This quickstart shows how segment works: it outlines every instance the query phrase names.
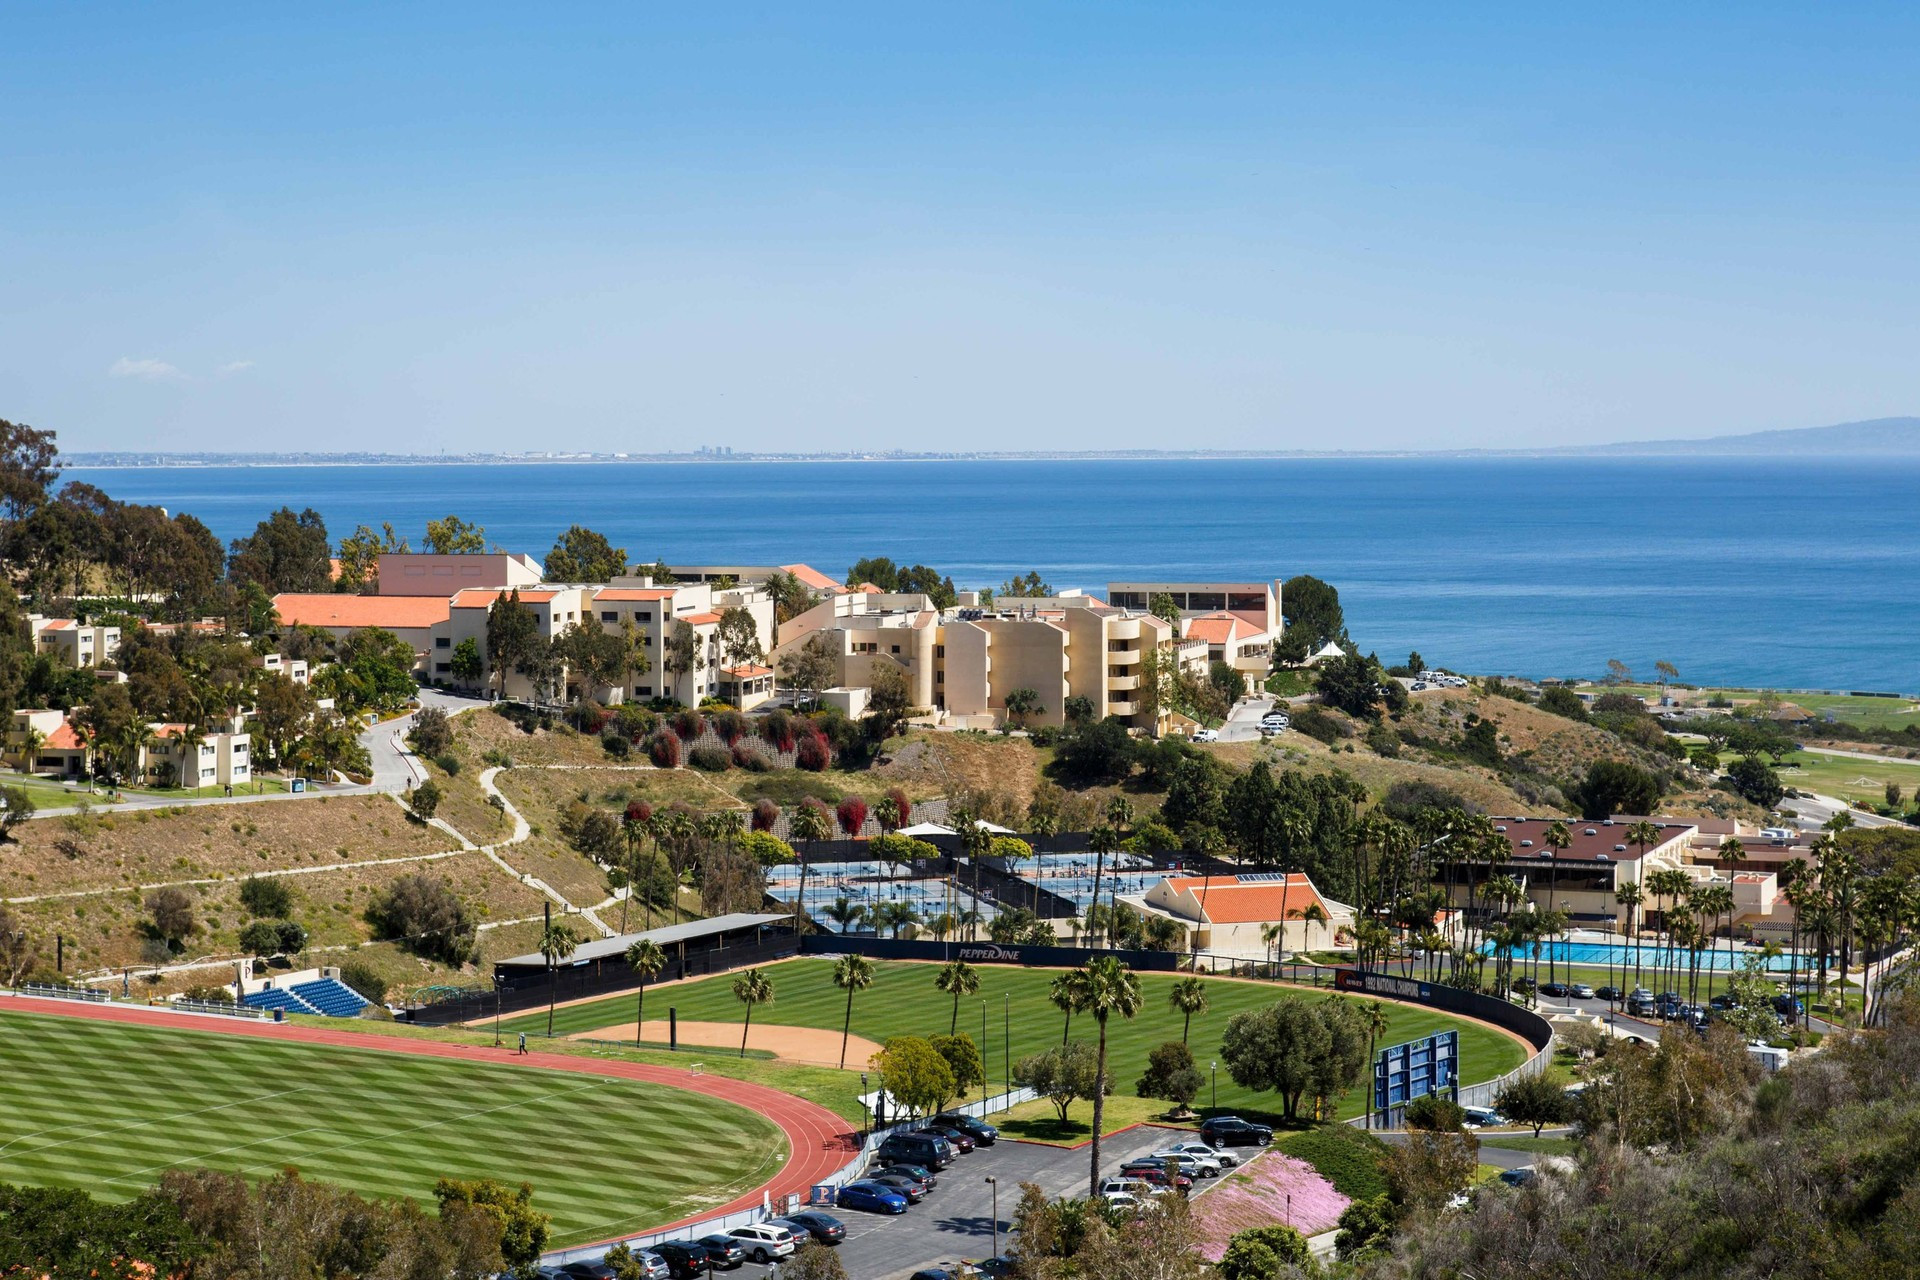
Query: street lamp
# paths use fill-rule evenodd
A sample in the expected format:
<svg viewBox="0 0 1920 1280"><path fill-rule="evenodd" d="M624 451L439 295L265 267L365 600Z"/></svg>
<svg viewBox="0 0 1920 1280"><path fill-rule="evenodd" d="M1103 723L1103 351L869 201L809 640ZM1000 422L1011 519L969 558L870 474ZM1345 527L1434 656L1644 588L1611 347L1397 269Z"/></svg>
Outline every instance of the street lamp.
<svg viewBox="0 0 1920 1280"><path fill-rule="evenodd" d="M496 996L496 1032L494 1048L501 1047L501 1017L502 999L506 981L504 975L496 971L492 978Z"/></svg>
<svg viewBox="0 0 1920 1280"><path fill-rule="evenodd" d="M1212 1104L1211 1111L1217 1114L1218 1110L1217 1091L1217 1069L1218 1065L1217 1060L1211 1063L1212 1093Z"/></svg>
<svg viewBox="0 0 1920 1280"><path fill-rule="evenodd" d="M992 1216L993 1248L992 1257L999 1257L999 1229L997 1199L997 1178L989 1175L983 1179L992 1189Z"/></svg>

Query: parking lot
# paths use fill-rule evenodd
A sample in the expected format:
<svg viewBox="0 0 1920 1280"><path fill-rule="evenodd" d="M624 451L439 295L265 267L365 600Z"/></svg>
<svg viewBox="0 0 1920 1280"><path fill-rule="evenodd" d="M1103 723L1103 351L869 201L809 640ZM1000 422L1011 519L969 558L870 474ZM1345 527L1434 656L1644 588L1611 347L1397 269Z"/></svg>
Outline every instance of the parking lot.
<svg viewBox="0 0 1920 1280"><path fill-rule="evenodd" d="M836 1248L850 1280L902 1280L918 1269L966 1259L980 1260L994 1255L993 1188L983 1180L990 1176L998 1179L1000 1251L1009 1249L1008 1233L1022 1182L1035 1182L1052 1197L1086 1194L1089 1174L1089 1151L1006 1140L961 1156L938 1174L938 1184L923 1202L894 1217L855 1211L829 1210L847 1226L847 1238ZM1103 1171L1111 1175L1124 1162L1177 1140L1191 1139L1193 1131L1144 1126L1114 1135L1102 1142ZM742 1280L763 1280L773 1269L748 1263L729 1275Z"/></svg>

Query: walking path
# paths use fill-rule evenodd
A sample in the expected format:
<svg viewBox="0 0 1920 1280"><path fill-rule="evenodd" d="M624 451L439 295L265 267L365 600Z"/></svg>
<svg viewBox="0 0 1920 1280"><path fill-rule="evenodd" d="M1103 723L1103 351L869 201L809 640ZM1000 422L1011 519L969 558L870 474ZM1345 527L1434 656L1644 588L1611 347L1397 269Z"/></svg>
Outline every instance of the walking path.
<svg viewBox="0 0 1920 1280"><path fill-rule="evenodd" d="M589 922L604 937L615 937L617 932L597 915L598 908L609 904L604 902L591 907L578 907L544 881L516 869L496 852L498 848L523 842L530 837L531 829L525 818L495 784L495 778L503 769L493 765L479 774L479 783L489 798L498 801L503 811L514 823L513 835L495 845L479 846L479 851L504 870L525 884L539 891L569 912L576 913ZM471 848L475 847L456 831L452 832Z"/></svg>
<svg viewBox="0 0 1920 1280"><path fill-rule="evenodd" d="M780 1170L766 1182L727 1203L649 1230L665 1230L760 1206L764 1198L800 1194L842 1168L858 1151L858 1139L839 1116L819 1105L756 1083L642 1063L539 1052L516 1054L512 1050L372 1034L301 1024L191 1016L156 1008L8 996L0 998L0 1008L12 1011L272 1039L282 1041L485 1063L504 1068L554 1070L643 1082L692 1092L737 1105L772 1120L786 1136L790 1151Z"/></svg>

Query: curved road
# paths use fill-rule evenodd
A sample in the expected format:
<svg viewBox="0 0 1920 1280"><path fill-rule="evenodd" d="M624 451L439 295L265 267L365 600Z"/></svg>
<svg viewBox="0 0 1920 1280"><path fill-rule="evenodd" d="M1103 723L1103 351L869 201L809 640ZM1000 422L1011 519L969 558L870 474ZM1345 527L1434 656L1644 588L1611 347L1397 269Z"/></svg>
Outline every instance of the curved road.
<svg viewBox="0 0 1920 1280"><path fill-rule="evenodd" d="M196 1031L488 1063L505 1069L536 1068L641 1081L705 1095L746 1108L773 1121L786 1136L790 1149L787 1161L773 1178L727 1203L647 1230L665 1230L760 1205L764 1196L800 1195L851 1161L859 1147L858 1137L838 1115L812 1102L758 1084L647 1064L536 1052L520 1055L509 1050L404 1038L316 1026L179 1013L156 1008L22 997L5 997L7 1010Z"/></svg>

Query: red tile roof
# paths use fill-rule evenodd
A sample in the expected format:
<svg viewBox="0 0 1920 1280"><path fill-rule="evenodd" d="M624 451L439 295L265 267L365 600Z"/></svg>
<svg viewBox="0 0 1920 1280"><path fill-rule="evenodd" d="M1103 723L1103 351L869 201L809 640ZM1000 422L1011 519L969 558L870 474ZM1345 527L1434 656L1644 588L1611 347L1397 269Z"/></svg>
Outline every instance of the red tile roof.
<svg viewBox="0 0 1920 1280"><path fill-rule="evenodd" d="M372 596L330 593L284 593L273 598L273 605L282 623L345 628L376 627L391 629L422 629L447 621L450 616L450 602L445 596Z"/></svg>
<svg viewBox="0 0 1920 1280"><path fill-rule="evenodd" d="M792 575L810 588L835 592L841 592L845 590L844 586L820 571L802 563L778 566L782 570Z"/></svg>
<svg viewBox="0 0 1920 1280"><path fill-rule="evenodd" d="M81 749L84 745L71 723L63 720L52 732L46 735L42 749L71 750Z"/></svg>
<svg viewBox="0 0 1920 1280"><path fill-rule="evenodd" d="M469 588L458 591L452 598L451 608L490 608L497 599L510 594L513 589ZM518 598L522 604L550 603L558 593L554 591L533 591L521 590Z"/></svg>
<svg viewBox="0 0 1920 1280"><path fill-rule="evenodd" d="M47 621L42 628L43 631L49 631L69 629L76 627L75 619L53 619Z"/></svg>
<svg viewBox="0 0 1920 1280"><path fill-rule="evenodd" d="M748 664L724 668L721 673L740 679L750 679L774 674L772 669L764 666Z"/></svg>
<svg viewBox="0 0 1920 1280"><path fill-rule="evenodd" d="M1240 877L1184 877L1171 879L1170 888L1177 893L1191 891L1197 900L1205 890L1204 912L1209 921L1216 924L1262 923L1294 918L1311 903L1331 915L1326 903L1304 873L1288 875L1277 874L1244 883Z"/></svg>
<svg viewBox="0 0 1920 1280"><path fill-rule="evenodd" d="M1558 861L1640 861L1642 849L1627 838L1629 823L1573 820L1565 822L1573 844L1555 855ZM1513 847L1513 856L1518 859L1542 858L1551 851L1545 841L1545 833L1553 820L1493 817L1492 821ZM1660 830L1659 839L1647 848L1648 852L1691 831L1693 823L1670 821L1654 823Z"/></svg>
<svg viewBox="0 0 1920 1280"><path fill-rule="evenodd" d="M709 611L685 615L679 619L693 625L703 625L719 623L721 617L719 613Z"/></svg>
<svg viewBox="0 0 1920 1280"><path fill-rule="evenodd" d="M1236 616L1226 613L1215 613L1187 620L1186 638L1197 638L1211 645L1224 645L1230 643L1238 636L1243 625Z"/></svg>

